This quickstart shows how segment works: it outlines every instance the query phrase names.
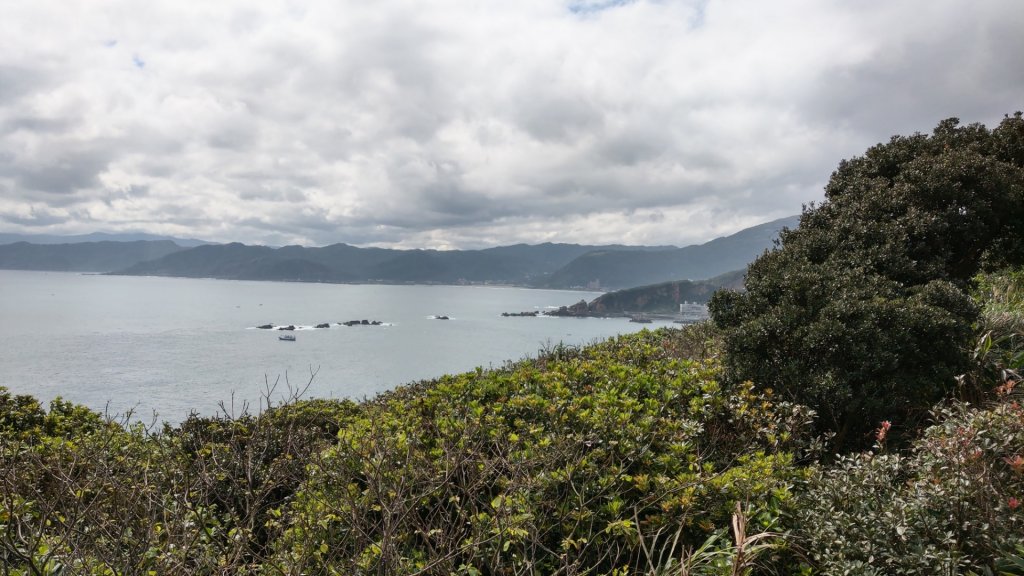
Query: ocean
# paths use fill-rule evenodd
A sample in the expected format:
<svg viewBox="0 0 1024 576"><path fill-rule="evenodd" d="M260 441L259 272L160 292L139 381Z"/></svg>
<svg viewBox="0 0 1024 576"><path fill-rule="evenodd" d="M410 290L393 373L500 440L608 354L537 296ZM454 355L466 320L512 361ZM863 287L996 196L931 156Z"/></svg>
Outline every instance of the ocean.
<svg viewBox="0 0 1024 576"><path fill-rule="evenodd" d="M46 402L58 396L106 413L143 422L179 422L193 412L209 416L222 409L235 414L284 399L296 390L304 390L302 398L367 398L405 383L481 368L497 367L561 343L577 345L669 323L638 325L624 319L501 317L502 312L538 311L595 298L599 293L478 286L399 286L266 282L94 275L71 273L0 270L0 384L16 394L30 394ZM297 326L294 332L257 329L264 324ZM338 323L364 319L381 325L344 326ZM278 339L286 332L296 335L294 343ZM314 328L324 322L330 328Z"/></svg>

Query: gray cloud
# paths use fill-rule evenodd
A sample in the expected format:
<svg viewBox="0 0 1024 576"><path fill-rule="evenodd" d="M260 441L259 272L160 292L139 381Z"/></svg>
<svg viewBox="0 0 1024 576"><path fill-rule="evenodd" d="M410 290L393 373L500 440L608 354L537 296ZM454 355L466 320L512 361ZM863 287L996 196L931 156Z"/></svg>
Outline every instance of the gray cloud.
<svg viewBox="0 0 1024 576"><path fill-rule="evenodd" d="M46 75L41 71L31 66L29 62L19 63L0 64L0 102L14 102L41 89L46 82Z"/></svg>
<svg viewBox="0 0 1024 576"><path fill-rule="evenodd" d="M0 214L0 219L14 225L30 227L47 226L62 224L68 221L69 217L57 214L47 211L39 211L30 207L27 215L23 216L15 214Z"/></svg>
<svg viewBox="0 0 1024 576"><path fill-rule="evenodd" d="M1024 4L1007 0L964 6L954 0L841 2L682 0L668 1L538 0L473 7L453 0L358 2L221 2L184 5L157 0L141 11L127 0L76 11L55 0L40 0L8 7L0 27L8 48L0 54L0 226L6 231L84 232L135 229L228 241L319 244L339 242L406 247L474 247L523 242L689 244L799 211L802 204L820 199L822 186L838 162L895 133L929 130L945 116L993 124L1019 107L1024 88Z"/></svg>
<svg viewBox="0 0 1024 576"><path fill-rule="evenodd" d="M94 188L98 182L98 175L105 170L109 161L105 156L106 150L100 148L73 146L57 147L42 152L38 157L29 159L15 159L5 172L12 177L17 187L30 191L37 191L55 194L69 194L85 189Z"/></svg>
<svg viewBox="0 0 1024 576"><path fill-rule="evenodd" d="M21 116L23 117L11 116L0 128L3 132L10 133L20 131L24 131L30 133L53 134L58 134L73 128L75 122L69 118L47 118L31 116ZM0 101L3 101L2 96L0 96ZM4 80L0 79L0 83Z"/></svg>

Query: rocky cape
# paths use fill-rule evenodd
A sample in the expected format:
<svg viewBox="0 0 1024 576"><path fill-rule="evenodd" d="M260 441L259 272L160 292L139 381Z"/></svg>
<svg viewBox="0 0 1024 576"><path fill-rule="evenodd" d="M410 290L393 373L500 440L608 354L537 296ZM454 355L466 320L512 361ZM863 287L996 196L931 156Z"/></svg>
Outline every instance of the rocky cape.
<svg viewBox="0 0 1024 576"><path fill-rule="evenodd" d="M588 303L584 300L543 313L549 316L572 317L618 317L674 319L699 319L706 316L706 304L717 289L741 289L746 269L733 271L704 281L678 280L606 293ZM519 316L526 314L509 313L502 315Z"/></svg>

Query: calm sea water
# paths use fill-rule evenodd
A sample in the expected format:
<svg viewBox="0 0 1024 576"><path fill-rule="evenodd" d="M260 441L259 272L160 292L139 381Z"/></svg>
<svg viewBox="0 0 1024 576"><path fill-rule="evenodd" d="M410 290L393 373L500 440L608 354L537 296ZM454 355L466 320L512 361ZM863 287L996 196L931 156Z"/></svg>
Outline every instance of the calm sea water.
<svg viewBox="0 0 1024 576"><path fill-rule="evenodd" d="M256 408L269 383L279 382L273 398L286 394L287 386L302 387L313 379L304 397L363 398L408 382L484 367L498 366L558 343L581 344L643 328L624 319L501 318L502 311L540 310L596 297L597 293L488 287L344 285L108 276L0 270L0 386L47 401L58 396L114 415L133 411L138 418L180 421L192 411L213 415L221 403L238 411L245 402ZM265 323L298 325L296 342L279 341L280 332L254 329ZM350 327L332 325L352 319L380 320L387 325ZM313 324L332 322L330 329L312 329ZM450 321L431 319L435 315L448 315Z"/></svg>

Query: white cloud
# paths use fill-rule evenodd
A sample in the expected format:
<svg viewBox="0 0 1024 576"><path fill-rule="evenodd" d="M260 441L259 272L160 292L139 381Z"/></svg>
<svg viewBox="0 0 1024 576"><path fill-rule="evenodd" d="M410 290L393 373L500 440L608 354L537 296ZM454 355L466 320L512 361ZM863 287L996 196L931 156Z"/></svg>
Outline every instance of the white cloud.
<svg viewBox="0 0 1024 576"><path fill-rule="evenodd" d="M253 243L348 243L414 247L472 247L521 242L688 244L794 212L821 196L821 187L838 161L894 134L928 130L948 115L992 124L1019 107L1024 88L1024 5L1011 0L975 3L969 11L954 1L643 1L623 2L531 0L513 3L452 1L154 2L37 0L5 6L0 71L0 230L72 233L129 229Z"/></svg>

